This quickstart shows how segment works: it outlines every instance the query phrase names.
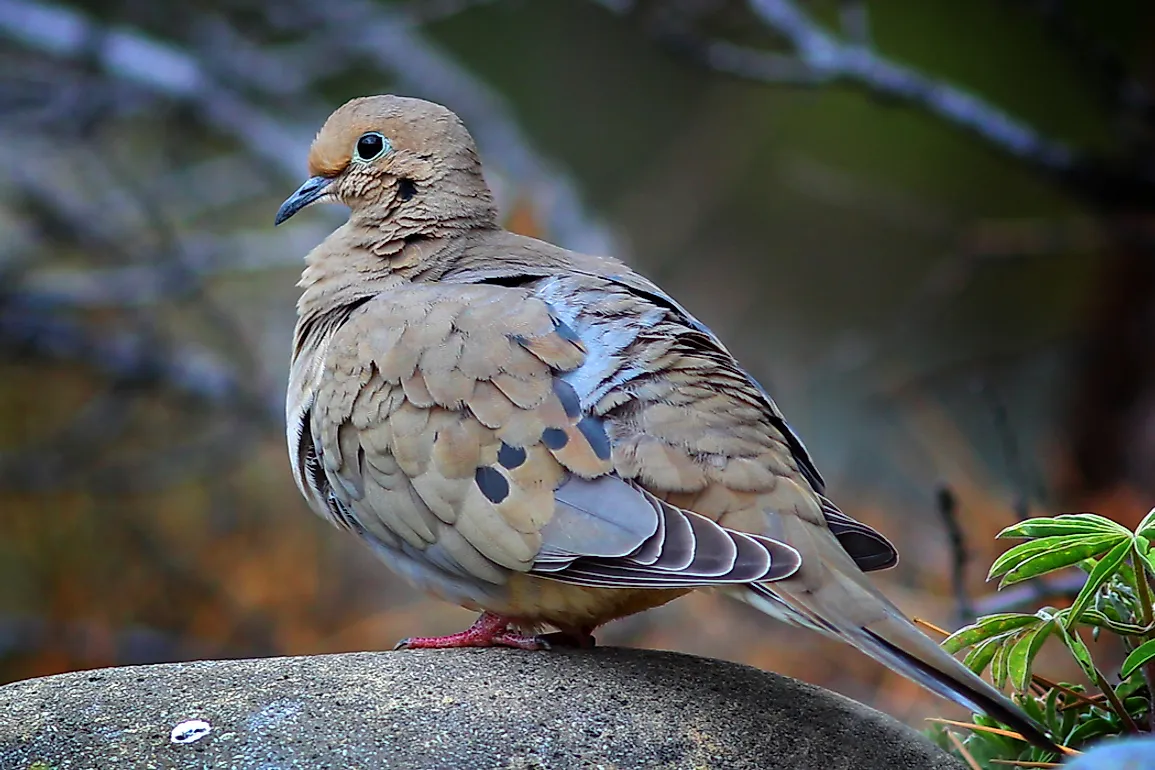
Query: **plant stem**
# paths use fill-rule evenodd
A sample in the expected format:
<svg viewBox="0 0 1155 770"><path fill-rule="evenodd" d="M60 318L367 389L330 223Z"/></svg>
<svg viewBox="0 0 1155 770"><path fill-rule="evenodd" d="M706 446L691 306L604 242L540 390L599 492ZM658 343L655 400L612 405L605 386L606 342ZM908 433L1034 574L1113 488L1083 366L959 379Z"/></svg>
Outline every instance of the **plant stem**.
<svg viewBox="0 0 1155 770"><path fill-rule="evenodd" d="M1112 708L1119 716L1124 725L1129 732L1136 733L1142 732L1139 726L1125 709L1124 704L1120 701L1118 696L1113 687L1109 684L1104 676L1096 670L1096 686L1104 693Z"/></svg>
<svg viewBox="0 0 1155 770"><path fill-rule="evenodd" d="M1137 596L1139 600L1143 624L1150 628L1153 618L1153 612L1151 595L1146 568L1146 562L1137 551L1133 550L1130 557L1136 581ZM1148 692L1148 730L1155 733L1155 660L1144 665L1142 670L1144 679ZM1141 639L1148 639L1152 637L1150 632Z"/></svg>
<svg viewBox="0 0 1155 770"><path fill-rule="evenodd" d="M1152 600L1145 565L1145 560L1133 550L1130 557L1136 579L1136 587L1141 609L1143 625L1151 626L1153 618Z"/></svg>

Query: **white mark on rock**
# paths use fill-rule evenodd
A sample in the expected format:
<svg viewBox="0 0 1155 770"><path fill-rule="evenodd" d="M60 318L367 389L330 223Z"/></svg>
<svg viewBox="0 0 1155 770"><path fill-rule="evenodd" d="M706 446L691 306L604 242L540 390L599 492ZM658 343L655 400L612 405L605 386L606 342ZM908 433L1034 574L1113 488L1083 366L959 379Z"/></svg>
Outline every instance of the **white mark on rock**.
<svg viewBox="0 0 1155 770"><path fill-rule="evenodd" d="M171 743L178 744L190 744L206 736L211 730L211 725L203 720L195 719L182 722L173 727L170 736Z"/></svg>
<svg viewBox="0 0 1155 770"><path fill-rule="evenodd" d="M249 716L247 723L249 729L254 731L271 730L288 727L288 723L294 722L301 709L300 704L288 699L278 699L266 705L258 712Z"/></svg>

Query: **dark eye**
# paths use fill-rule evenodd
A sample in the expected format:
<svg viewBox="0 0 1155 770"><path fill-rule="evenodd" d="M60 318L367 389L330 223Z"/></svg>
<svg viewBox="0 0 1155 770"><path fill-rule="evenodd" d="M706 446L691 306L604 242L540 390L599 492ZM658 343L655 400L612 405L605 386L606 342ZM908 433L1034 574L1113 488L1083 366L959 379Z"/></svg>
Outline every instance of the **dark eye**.
<svg viewBox="0 0 1155 770"><path fill-rule="evenodd" d="M363 135L358 139L355 150L357 158L362 161L370 161L375 159L384 153L391 149L390 143L380 133L374 132L370 132Z"/></svg>

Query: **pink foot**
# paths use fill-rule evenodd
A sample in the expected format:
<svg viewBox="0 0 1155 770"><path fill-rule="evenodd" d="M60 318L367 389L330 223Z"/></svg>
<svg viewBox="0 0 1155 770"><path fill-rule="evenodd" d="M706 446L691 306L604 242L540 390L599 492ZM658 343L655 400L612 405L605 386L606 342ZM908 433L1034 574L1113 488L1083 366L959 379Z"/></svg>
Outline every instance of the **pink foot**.
<svg viewBox="0 0 1155 770"><path fill-rule="evenodd" d="M539 650L550 649L550 643L541 637L520 634L509 630L510 619L486 612L467 630L454 634L438 637L413 637L401 640L393 649L429 649L502 646L526 650Z"/></svg>

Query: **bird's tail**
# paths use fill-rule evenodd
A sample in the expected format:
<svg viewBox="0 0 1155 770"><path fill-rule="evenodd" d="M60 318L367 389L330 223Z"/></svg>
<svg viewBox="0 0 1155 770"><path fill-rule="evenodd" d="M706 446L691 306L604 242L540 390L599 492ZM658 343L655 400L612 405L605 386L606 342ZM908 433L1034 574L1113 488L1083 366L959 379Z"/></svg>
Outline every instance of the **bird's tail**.
<svg viewBox="0 0 1155 770"><path fill-rule="evenodd" d="M1056 753L1061 751L1044 729L1008 698L975 674L919 630L891 603L874 588L828 532L815 527L802 539L812 541L816 549L802 548L803 568L793 577L782 581L745 586L741 599L770 615L817 630L851 644L880 662L939 695L978 712L986 713L1018 731L1031 743Z"/></svg>

